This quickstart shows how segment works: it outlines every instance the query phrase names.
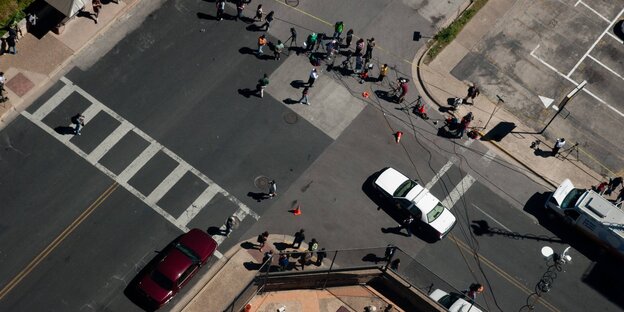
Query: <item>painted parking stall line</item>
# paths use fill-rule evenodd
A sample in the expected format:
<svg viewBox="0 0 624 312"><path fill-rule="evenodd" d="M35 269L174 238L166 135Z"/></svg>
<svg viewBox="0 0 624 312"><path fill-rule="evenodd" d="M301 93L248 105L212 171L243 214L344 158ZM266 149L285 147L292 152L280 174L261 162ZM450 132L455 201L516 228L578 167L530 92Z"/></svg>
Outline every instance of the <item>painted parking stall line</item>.
<svg viewBox="0 0 624 312"><path fill-rule="evenodd" d="M162 145L84 90L65 77L61 77L60 81L66 84L33 113L24 111L20 114L65 145L71 150L97 168L146 204L152 209L179 229L185 233L189 230L187 226L211 200L216 194L220 194L238 206L234 215L241 221L249 216L258 221L260 216L201 172L189 164L176 154ZM82 114L86 116L94 116L100 113L106 113L121 123L97 146L90 153L86 153L70 141L74 136L60 134L43 122L44 118L53 111L74 92L78 93L91 103ZM188 171L205 182L208 186L179 217L174 217L156 203L175 186ZM127 182L159 152L163 152L177 162L178 166L174 169L146 196ZM115 174L99 162L122 138L132 131L150 144L120 173ZM221 235L215 235L215 240L220 243L226 238ZM224 255L216 251L215 256L220 258Z"/></svg>

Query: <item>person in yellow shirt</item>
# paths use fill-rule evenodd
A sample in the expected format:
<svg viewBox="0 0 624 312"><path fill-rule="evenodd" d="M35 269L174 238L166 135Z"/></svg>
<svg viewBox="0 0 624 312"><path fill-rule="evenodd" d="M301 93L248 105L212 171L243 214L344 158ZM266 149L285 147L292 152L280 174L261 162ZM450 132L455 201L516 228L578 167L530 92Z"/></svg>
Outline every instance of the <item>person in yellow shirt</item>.
<svg viewBox="0 0 624 312"><path fill-rule="evenodd" d="M389 69L387 64L382 64L384 65L380 68L380 72L379 75L377 79L378 82L382 82L384 78L385 78L387 74Z"/></svg>

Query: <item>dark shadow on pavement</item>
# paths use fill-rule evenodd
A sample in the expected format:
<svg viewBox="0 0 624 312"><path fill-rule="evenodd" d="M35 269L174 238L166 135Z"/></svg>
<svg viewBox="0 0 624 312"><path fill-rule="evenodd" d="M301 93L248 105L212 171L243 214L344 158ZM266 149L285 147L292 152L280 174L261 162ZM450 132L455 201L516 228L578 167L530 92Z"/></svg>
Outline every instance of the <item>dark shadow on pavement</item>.
<svg viewBox="0 0 624 312"><path fill-rule="evenodd" d="M484 236L482 235L492 236L496 235L511 238L515 240L525 239L539 241L549 242L554 243L565 244L564 241L556 237L550 237L546 235L522 234L515 232L511 232L506 230L493 227L490 227L487 221L483 220L473 220L471 226L474 234L478 236Z"/></svg>
<svg viewBox="0 0 624 312"><path fill-rule="evenodd" d="M248 47L243 47L239 49L239 53L241 54L245 54L256 55L256 50L253 49Z"/></svg>
<svg viewBox="0 0 624 312"><path fill-rule="evenodd" d="M374 92L376 96L380 99L391 103L395 103L395 97L390 95L388 91L382 90L375 90Z"/></svg>
<svg viewBox="0 0 624 312"><path fill-rule="evenodd" d="M255 24L251 24L246 27L246 30L256 32L266 32L266 29L259 26Z"/></svg>
<svg viewBox="0 0 624 312"><path fill-rule="evenodd" d="M247 242L242 242L240 245L241 248L246 249L256 249L256 245L253 243L246 241Z"/></svg>
<svg viewBox="0 0 624 312"><path fill-rule="evenodd" d="M622 40L624 40L624 20L621 20L615 24L613 30L615 35L621 39Z"/></svg>
<svg viewBox="0 0 624 312"><path fill-rule="evenodd" d="M370 253L369 253L362 258L362 261L367 262L373 262L376 264L380 262L384 262L387 260L383 257L378 257L377 255Z"/></svg>
<svg viewBox="0 0 624 312"><path fill-rule="evenodd" d="M238 93L243 96L247 98L249 98L252 96L260 97L256 89L252 89L254 90L247 88L243 89L238 89ZM261 194L259 193L250 193L252 192L248 193L248 196L252 196L249 194ZM254 198L254 199L258 200L255 198ZM263 192L262 194L264 194Z"/></svg>
<svg viewBox="0 0 624 312"><path fill-rule="evenodd" d="M211 226L206 231L208 234L212 236L217 235L224 235L224 233L219 227Z"/></svg>
<svg viewBox="0 0 624 312"><path fill-rule="evenodd" d="M248 196L257 201L257 202L261 202L262 200L267 199L267 196L269 196L265 193L260 193L248 192L247 195ZM239 92L240 94L240 89Z"/></svg>
<svg viewBox="0 0 624 312"><path fill-rule="evenodd" d="M301 80L292 80L290 84L293 88L297 88L297 89L305 87L305 86L307 83Z"/></svg>
<svg viewBox="0 0 624 312"><path fill-rule="evenodd" d="M197 16L199 19L213 20L217 20L218 19L214 16L200 12L199 13L198 11Z"/></svg>
<svg viewBox="0 0 624 312"><path fill-rule="evenodd" d="M59 134L64 135L73 135L75 134L75 130L73 127L65 126L58 126L53 129Z"/></svg>
<svg viewBox="0 0 624 312"><path fill-rule="evenodd" d="M289 99L284 99L283 102L284 104L289 105L298 104L299 102L299 101L291 99L292 98L287 98Z"/></svg>
<svg viewBox="0 0 624 312"><path fill-rule="evenodd" d="M545 158L551 157L552 155L552 151L545 151L538 148L534 150L534 155L537 156Z"/></svg>
<svg viewBox="0 0 624 312"><path fill-rule="evenodd" d="M246 269L250 271L259 271L262 266L262 264L260 264L252 262L246 262L243 264Z"/></svg>
<svg viewBox="0 0 624 312"><path fill-rule="evenodd" d="M276 242L273 244L278 251L282 251L288 248L290 248L291 244L289 244L281 242Z"/></svg>

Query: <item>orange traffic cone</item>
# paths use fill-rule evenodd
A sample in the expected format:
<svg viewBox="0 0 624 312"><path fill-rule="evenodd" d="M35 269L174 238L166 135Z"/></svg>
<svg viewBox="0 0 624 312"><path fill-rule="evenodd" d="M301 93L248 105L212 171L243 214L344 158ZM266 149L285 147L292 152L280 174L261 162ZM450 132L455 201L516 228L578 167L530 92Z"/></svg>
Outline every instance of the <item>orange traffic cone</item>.
<svg viewBox="0 0 624 312"><path fill-rule="evenodd" d="M247 304L245 307L244 311L246 312L250 312L252 308L252 305L251 304Z"/></svg>
<svg viewBox="0 0 624 312"><path fill-rule="evenodd" d="M403 134L403 132L399 131L398 130L395 134L396 143L400 143L401 138Z"/></svg>
<svg viewBox="0 0 624 312"><path fill-rule="evenodd" d="M365 90L362 94L363 97L365 98L369 98L369 93L366 91Z"/></svg>
<svg viewBox="0 0 624 312"><path fill-rule="evenodd" d="M296 217L297 216L298 216L302 214L300 207L300 205L296 205L298 206L293 210L292 211Z"/></svg>

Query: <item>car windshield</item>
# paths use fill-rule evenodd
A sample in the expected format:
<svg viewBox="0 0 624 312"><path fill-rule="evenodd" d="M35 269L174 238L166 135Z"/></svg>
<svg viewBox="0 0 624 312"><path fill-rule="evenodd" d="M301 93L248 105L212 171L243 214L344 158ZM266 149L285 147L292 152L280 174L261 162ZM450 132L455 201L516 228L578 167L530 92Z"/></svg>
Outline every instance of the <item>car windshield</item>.
<svg viewBox="0 0 624 312"><path fill-rule="evenodd" d="M439 217L443 212L445 208L444 207L441 203L437 202L439 203L428 213L427 214L427 223L431 223Z"/></svg>
<svg viewBox="0 0 624 312"><path fill-rule="evenodd" d="M173 282L157 270L156 270L152 272L151 276L152 280L156 282L161 288L168 290L172 290L173 288Z"/></svg>
<svg viewBox="0 0 624 312"><path fill-rule="evenodd" d="M582 194L583 194L587 191L584 189L573 188L570 192L564 199L561 204L560 207L564 209L567 208L573 207L576 203Z"/></svg>
<svg viewBox="0 0 624 312"><path fill-rule="evenodd" d="M416 186L417 184L416 182L410 179L408 179L397 188L393 195L395 197L404 197L408 194L410 190Z"/></svg>
<svg viewBox="0 0 624 312"><path fill-rule="evenodd" d="M195 263L199 263L201 261L198 255L193 251L189 248L185 246L180 243L176 243L175 248L182 252L183 253L188 257Z"/></svg>

